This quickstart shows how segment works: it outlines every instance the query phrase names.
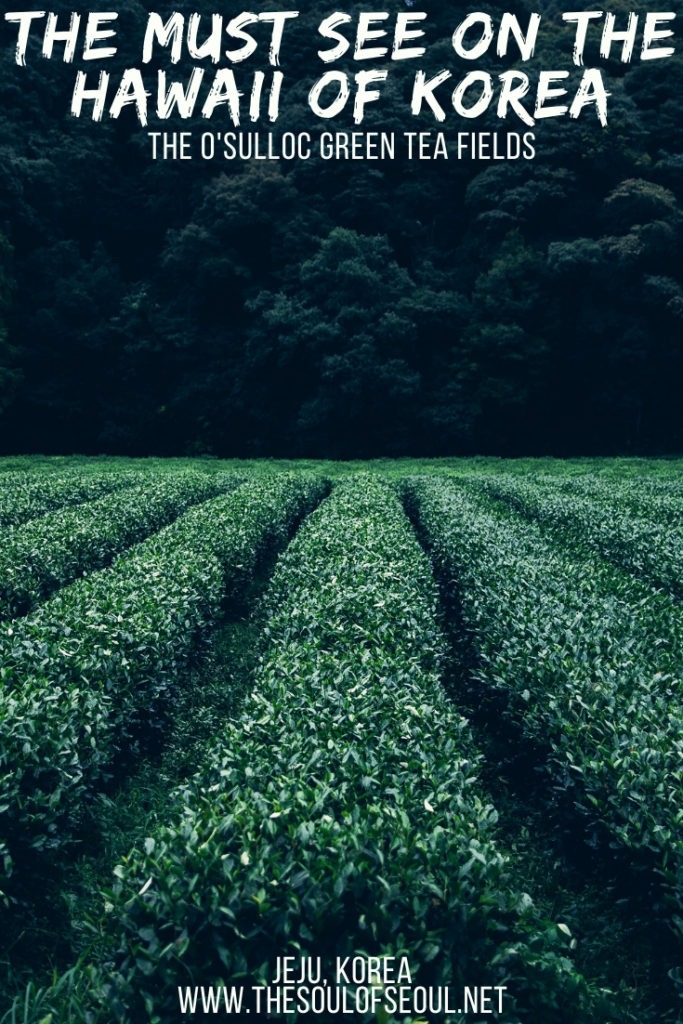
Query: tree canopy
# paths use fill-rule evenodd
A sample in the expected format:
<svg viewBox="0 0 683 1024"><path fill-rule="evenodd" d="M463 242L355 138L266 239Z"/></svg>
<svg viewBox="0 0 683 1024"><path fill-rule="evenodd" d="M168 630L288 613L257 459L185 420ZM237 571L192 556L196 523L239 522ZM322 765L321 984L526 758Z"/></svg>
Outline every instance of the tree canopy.
<svg viewBox="0 0 683 1024"><path fill-rule="evenodd" d="M357 457L407 454L672 452L683 445L679 384L683 362L683 173L683 57L625 63L597 55L599 29L590 32L584 63L601 68L610 94L607 127L594 114L538 120L532 129L513 117L498 118L494 105L475 121L451 113L443 126L428 112L410 115L410 85L418 65L430 75L448 67L457 79L469 69L453 53L450 34L468 10L517 12L523 22L533 9L523 0L475 7L425 0L427 51L423 60L354 63L348 54L332 66L352 74L369 65L390 69L381 97L357 127L348 113L322 122L307 107L308 92L321 69L315 28L334 8L316 1L293 23L281 55L287 100L276 123L244 121L238 129L216 116L139 123L131 106L99 123L68 114L75 73L84 64L42 59L39 38L30 39L25 68L14 64L15 34L5 26L0 87L0 429L4 450ZM195 141L208 127L278 144L284 133L444 131L449 158L409 159L402 143L392 159L223 159L199 159ZM582 70L572 66L559 0L546 3L535 56L523 65L489 51L472 65L494 76L517 66L534 81L543 68L566 68L574 90ZM119 54L106 64L113 77L140 63L139 42L148 12L135 0L117 3ZM494 133L501 152L531 131L536 157L497 159L457 150L457 132ZM194 160L152 159L149 130L192 132ZM172 63L163 52L144 71L189 79L192 62ZM214 13L207 0L182 0L173 11ZM240 66L246 81L256 68L274 71L266 58ZM67 22L74 4L58 0L50 8ZM620 1L609 8L623 24L633 6ZM346 5L352 15L371 8L367 3ZM383 8L394 13L408 8L395 0Z"/></svg>

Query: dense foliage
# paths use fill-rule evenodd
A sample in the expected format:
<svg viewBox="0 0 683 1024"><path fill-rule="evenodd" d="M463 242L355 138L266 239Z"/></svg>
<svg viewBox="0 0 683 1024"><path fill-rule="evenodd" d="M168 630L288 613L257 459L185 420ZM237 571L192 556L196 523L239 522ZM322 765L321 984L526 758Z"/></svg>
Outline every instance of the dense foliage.
<svg viewBox="0 0 683 1024"><path fill-rule="evenodd" d="M506 985L510 991L500 1020L512 1024L543 1019L556 1024L607 1021L602 997L591 993L567 956L568 928L540 918L527 894L516 890L505 856L495 842L496 815L477 781L478 754L467 724L449 699L440 680L446 645L437 621L438 597L431 569L397 497L387 484L366 476L338 483L329 498L305 522L279 562L263 602L262 648L251 695L241 716L224 724L195 776L174 795L168 817L115 867L115 889L106 895L115 960L79 974L75 987L59 983L34 1012L51 1008L59 1020L166 1022L177 1019L179 979L238 985L269 983L277 956L320 956L329 966L344 955L408 956L416 985ZM351 1020L377 1019L360 1011ZM321 1019L301 1011L295 1019ZM323 1019L344 1019L332 1011Z"/></svg>
<svg viewBox="0 0 683 1024"><path fill-rule="evenodd" d="M62 509L89 501L142 480L134 473L120 472L116 473L96 472L57 474L39 474L23 471L10 471L3 474L0 489L0 527L17 526L53 510Z"/></svg>
<svg viewBox="0 0 683 1024"><path fill-rule="evenodd" d="M48 514L4 533L0 564L0 618L10 618L26 613L52 592L88 572L106 566L116 554L148 536L189 508L237 485L238 479L187 473L176 476L166 474L155 480L149 473L145 481L86 504Z"/></svg>
<svg viewBox="0 0 683 1024"><path fill-rule="evenodd" d="M597 559L577 557L576 553L546 540L536 524L518 520L468 492L461 483L437 479L410 483L407 491L441 572L456 585L463 626L480 660L476 671L487 687L503 690L528 739L551 748L549 763L557 783L585 813L604 824L615 839L631 851L651 853L670 888L671 912L680 929L683 904L683 816L679 799L683 776L681 757L681 645L683 618L679 604ZM578 500L574 529L580 536L582 503ZM618 518L615 527L615 544L623 542ZM568 521L572 516L572 498L565 499Z"/></svg>
<svg viewBox="0 0 683 1024"><path fill-rule="evenodd" d="M298 468L201 460L130 466L129 460L0 460L1 507L28 521L2 529L5 541L42 551L22 592L32 609L0 625L0 889L9 934L0 993L10 1007L0 1024L170 1023L180 1019L178 987L272 983L277 957L407 956L415 986L506 986L500 1024L674 1024L683 900L681 701L683 619L676 573L683 495L677 462L543 463L543 473L495 460L384 464L362 474L328 464ZM423 1017L380 1011L345 1018L416 1024ZM555 882L559 863L581 880L569 892ZM93 571L98 545L109 567ZM468 1010L456 1019L478 1021L488 1015Z"/></svg>
<svg viewBox="0 0 683 1024"><path fill-rule="evenodd" d="M430 568L397 501L385 485L363 478L337 486L328 501L308 520L280 563L265 599L264 653L252 701L241 720L228 724L202 770L178 796L174 819L118 867L113 916L125 938L117 971L100 979L117 1020L172 1019L177 1000L174 982L180 970L198 978L263 982L270 977L277 955L320 956L331 966L338 955L408 956L419 972L415 983L462 986L478 978L510 984L516 991L506 1010L506 1021L541 1012L548 1021L565 1021L563 998L572 998L572 1020L582 1019L582 985L561 955L561 930L551 927L545 936L528 900L511 890L504 859L491 838L496 814L477 788L475 751L465 722L451 707L437 675L443 643L435 618L436 592Z"/></svg>
<svg viewBox="0 0 683 1024"><path fill-rule="evenodd" d="M498 477L494 480L474 481L493 496L504 499L551 531L561 531L565 540L571 540L583 551L596 552L606 559L679 597L683 596L683 535L681 531L683 510L680 493L657 494L631 486L621 501L621 488L592 488L584 495L573 486L571 495L552 484L544 487L528 481Z"/></svg>
<svg viewBox="0 0 683 1024"><path fill-rule="evenodd" d="M283 476L252 483L198 506L119 558L113 566L66 587L30 615L4 625L0 634L1 689L0 694L0 849L4 857L3 891L11 874L31 864L28 851L49 851L67 841L88 800L111 774L114 757L129 753L142 725L154 723L177 682L178 672L187 664L201 635L218 615L223 600L244 588L263 550L277 539L282 543L293 524L323 493L321 481Z"/></svg>
<svg viewBox="0 0 683 1024"><path fill-rule="evenodd" d="M683 443L679 393L683 291L681 273L683 113L680 101L683 57L627 64L588 55L586 61L604 67L610 93L608 126L602 129L593 112L536 123L536 160L407 160L399 153L394 161L152 161L149 140L130 109L99 125L67 115L76 66L40 59L38 40L29 47L26 69L15 66L9 40L0 54L0 424L3 449L340 456L416 453L674 451ZM321 129L304 102L317 70L315 26L331 8L318 0L303 11L282 54L289 101L274 132ZM406 91L415 66L391 68L391 85L367 116L363 131L436 130L432 114L413 119L407 111ZM464 70L447 42L466 7L430 0L427 70ZM544 29L530 71L568 67L570 46L559 28L561 3L543 4ZM119 2L121 48L109 71L139 65L138 45L147 10L139 0ZM452 145L457 130L511 132L524 126L515 118L458 119L451 110L445 129ZM149 128L204 130L206 121L150 123ZM495 19L508 7L527 17L532 4L489 4ZM183 0L175 9L214 11L205 0ZM476 64L497 74L507 62L488 56ZM55 0L50 9L67 18L74 4ZM621 20L634 7L620 2L610 6ZM351 119L341 116L332 127L348 131ZM406 9L395 0L386 9Z"/></svg>

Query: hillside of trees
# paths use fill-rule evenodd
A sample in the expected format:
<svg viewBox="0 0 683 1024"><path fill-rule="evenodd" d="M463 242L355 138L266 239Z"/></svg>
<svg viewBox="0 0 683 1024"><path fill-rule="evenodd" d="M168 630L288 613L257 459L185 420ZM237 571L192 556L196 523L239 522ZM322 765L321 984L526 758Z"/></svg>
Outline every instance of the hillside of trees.
<svg viewBox="0 0 683 1024"><path fill-rule="evenodd" d="M0 443L2 451L255 456L371 457L380 455L669 453L683 449L683 55L646 61L598 57L599 29L591 32L585 64L601 68L610 93L607 127L588 106L578 118L543 118L531 130L512 115L500 120L493 105L474 121L451 111L441 126L429 111L411 117L409 95L416 68L453 70L454 81L473 68L454 55L450 34L468 10L516 12L523 22L536 7L522 3L472 5L421 0L413 6L387 2L387 12L426 10L427 48L424 60L369 62L391 70L380 101L368 106L360 131L443 131L451 143L458 132L535 133L535 160L458 159L451 145L449 159L337 160L153 160L148 131L233 129L226 113L140 124L132 106L99 122L69 114L75 75L84 63L42 58L40 32L30 38L25 68L15 64L16 25L0 24ZM240 132L358 131L346 112L324 123L309 111L305 98L320 70L316 25L336 7L314 1L289 27L281 58L287 97L276 123L243 121ZM533 78L542 68L570 70L567 88L572 95L582 69L573 67L561 2L542 4L543 25L535 56L524 65L490 51L473 65L497 77L505 68L522 67ZM119 53L105 64L114 81L126 67L140 66L140 44L148 11L138 0L80 8L118 11ZM152 79L159 68L187 80L193 62L173 65L164 52L144 72ZM216 12L208 0L179 0L161 13ZM624 26L629 12L649 9L618 0L607 7ZM259 54L236 70L248 81L256 69L273 70ZM68 22L72 0L54 0L49 9ZM354 74L361 66L346 56L333 65ZM351 14L377 9L367 3L345 6ZM277 5L258 2L250 10L273 11Z"/></svg>

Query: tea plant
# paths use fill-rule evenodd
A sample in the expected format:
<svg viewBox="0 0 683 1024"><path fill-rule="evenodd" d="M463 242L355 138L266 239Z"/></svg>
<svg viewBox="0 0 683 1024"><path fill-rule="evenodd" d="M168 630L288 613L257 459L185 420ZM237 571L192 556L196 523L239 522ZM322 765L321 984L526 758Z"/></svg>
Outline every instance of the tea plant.
<svg viewBox="0 0 683 1024"><path fill-rule="evenodd" d="M111 567L65 588L31 615L4 627L0 636L0 818L5 880L24 862L27 848L45 853L66 842L87 798L107 779L114 757L125 749L138 722L153 719L157 708L178 683L179 675L196 647L198 635L216 618L222 601L246 582L264 548L294 524L320 497L325 485L320 481L285 475L263 479L193 509Z"/></svg>
<svg viewBox="0 0 683 1024"><path fill-rule="evenodd" d="M474 484L490 495L506 501L525 514L582 550L595 553L657 586L663 587L678 597L683 597L683 513L679 498L664 500L653 500L644 516L642 505L637 515L626 497L622 501L620 496L632 493L631 486L615 486L612 500L608 502L601 498L540 487L532 480L493 476L474 480Z"/></svg>
<svg viewBox="0 0 683 1024"><path fill-rule="evenodd" d="M104 1005L116 1021L174 1020L179 978L238 984L267 978L276 956L309 954L329 958L360 952L383 955L407 952L421 984L509 984L510 996L501 1020L594 1021L601 1018L563 952L566 941L559 926L536 920L529 898L510 889L505 858L494 842L495 810L484 800L477 781L477 757L466 723L449 702L439 679L444 644L436 619L436 591L430 567L397 500L386 486L368 477L339 484L329 499L306 521L280 561L266 596L262 657L249 707L237 721L227 721L201 772L177 793L175 815L118 865L109 918L120 950L115 967L109 963L93 986L93 1006Z"/></svg>
<svg viewBox="0 0 683 1024"><path fill-rule="evenodd" d="M54 510L97 499L113 491L142 482L145 473L132 470L124 470L117 472L72 472L61 474L54 474L43 470L37 473L7 471L0 479L0 527L19 525Z"/></svg>
<svg viewBox="0 0 683 1024"><path fill-rule="evenodd" d="M550 748L556 784L571 795L582 811L606 825L613 838L632 852L651 855L669 887L671 921L678 921L683 893L683 808L679 799L683 780L683 645L683 613L678 604L597 559L583 559L544 538L538 526L516 518L467 493L460 483L426 479L413 481L407 489L441 575L456 585L463 626L479 659L477 674L487 686L504 690L529 737Z"/></svg>
<svg viewBox="0 0 683 1024"><path fill-rule="evenodd" d="M238 477L231 481L194 473L149 475L143 483L78 506L43 516L6 533L0 551L0 619L24 614L41 602L52 592L84 574L107 565L117 553L140 541L197 503L204 501L237 484Z"/></svg>

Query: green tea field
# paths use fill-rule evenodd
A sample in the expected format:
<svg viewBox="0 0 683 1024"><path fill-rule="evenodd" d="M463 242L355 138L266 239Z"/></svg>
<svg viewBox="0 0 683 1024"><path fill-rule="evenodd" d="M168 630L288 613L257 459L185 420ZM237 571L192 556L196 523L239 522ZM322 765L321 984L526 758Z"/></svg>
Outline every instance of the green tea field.
<svg viewBox="0 0 683 1024"><path fill-rule="evenodd" d="M683 460L411 460L341 463L16 457L0 459L0 906L2 917L0 1024L172 1024L184 1021L373 1021L383 1024L494 1021L504 1024L678 1024L683 1013Z"/></svg>

